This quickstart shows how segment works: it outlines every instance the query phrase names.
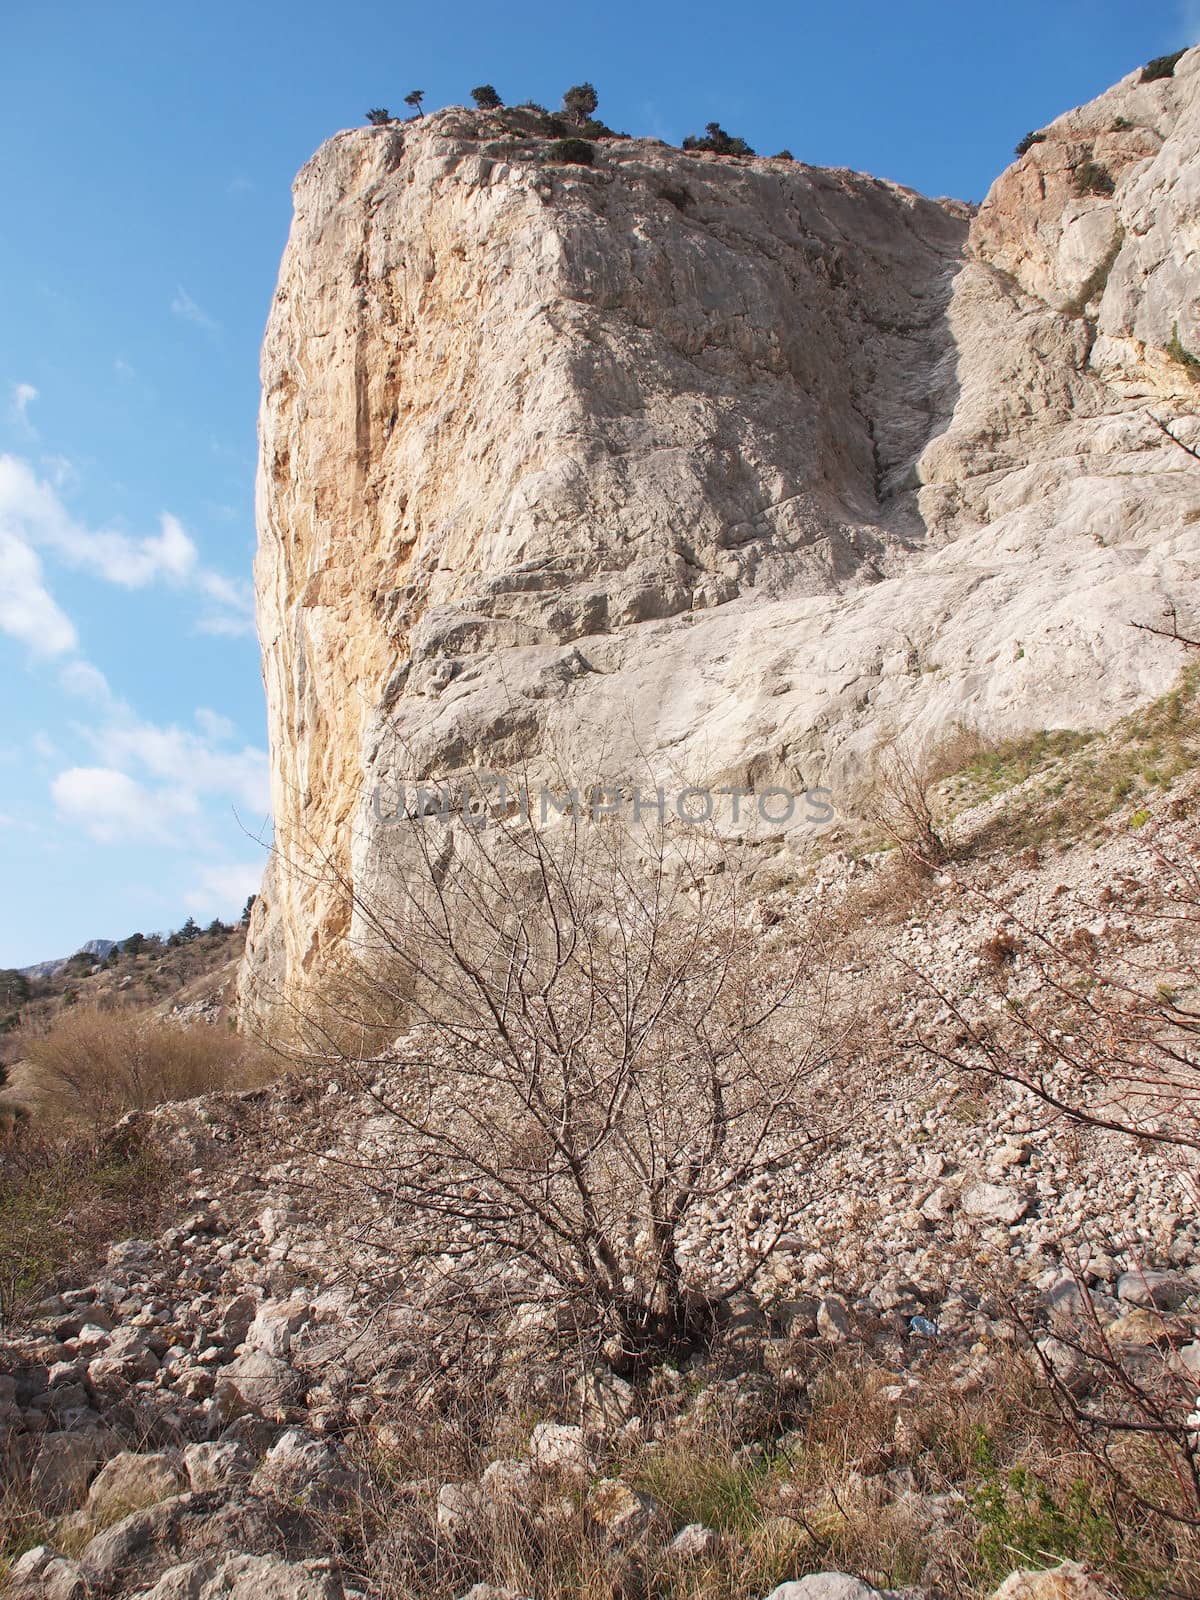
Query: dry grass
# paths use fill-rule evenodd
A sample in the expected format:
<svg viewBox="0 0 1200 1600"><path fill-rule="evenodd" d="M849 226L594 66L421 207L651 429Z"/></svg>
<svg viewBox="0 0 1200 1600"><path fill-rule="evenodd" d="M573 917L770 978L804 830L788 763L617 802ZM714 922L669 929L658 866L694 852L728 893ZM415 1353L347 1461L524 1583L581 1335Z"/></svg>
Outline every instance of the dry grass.
<svg viewBox="0 0 1200 1600"><path fill-rule="evenodd" d="M736 1423L705 1405L716 1370L677 1375L665 1391L653 1378L644 1386L641 1428L597 1450L596 1472L585 1482L536 1476L525 1499L485 1506L469 1525L453 1530L437 1525L436 1496L443 1483L477 1481L488 1460L517 1455L507 1403L475 1393L441 1405L435 1419L401 1406L356 1440L369 1487L327 1530L357 1585L384 1600L437 1600L483 1581L543 1600L652 1595L658 1600L757 1600L779 1583L821 1570L851 1571L879 1587L918 1586L937 1594L982 1598L1012 1569L1079 1559L1117 1584L1127 1600L1148 1600L1174 1578L1187 1593L1200 1577L1200 1545L1195 1530L1166 1526L1114 1492L1103 1469L1081 1450L1030 1366L1011 1348L999 1348L977 1382L964 1383L945 1355L933 1354L910 1386L866 1353L808 1349L795 1353L808 1370L804 1380L754 1378L765 1399ZM615 1476L654 1499L662 1512L657 1536L617 1548L589 1513L588 1500L598 1480ZM673 1532L694 1522L716 1531L720 1542L703 1558L684 1561L664 1547Z"/></svg>
<svg viewBox="0 0 1200 1600"><path fill-rule="evenodd" d="M223 1007L232 993L232 977L244 946L245 929L240 927L221 933L205 933L179 946L149 945L135 956L116 948L103 963L77 957L55 974L20 986L18 994L6 993L6 977L11 985L14 974L0 972L0 1062L13 1063L21 1031L42 1031L62 1012L74 1006L162 1009L165 1005L212 997Z"/></svg>
<svg viewBox="0 0 1200 1600"><path fill-rule="evenodd" d="M131 1007L112 1009L78 1006L59 1013L43 1030L27 1032L20 1040L28 1097L43 1120L59 1128L102 1128L130 1110L146 1110L169 1101L187 1099L219 1089L252 1087L274 1075L274 1063L265 1052L228 1030L202 1024L178 1025Z"/></svg>
<svg viewBox="0 0 1200 1600"><path fill-rule="evenodd" d="M91 1268L114 1240L129 1237L161 1223L171 1194L170 1174L160 1158L133 1138L101 1145L84 1135L51 1137L34 1129L25 1130L5 1147L0 1165L0 1325L16 1321L62 1277Z"/></svg>
<svg viewBox="0 0 1200 1600"><path fill-rule="evenodd" d="M276 1075L276 1060L223 1027L175 1025L141 1009L76 1006L55 1015L45 1026L22 1035L21 1093L24 1103L7 1109L0 1149L0 1323L12 1323L65 1276L94 1268L112 1242L162 1225L172 1200L172 1174L135 1127L114 1127L125 1114L227 1088L247 1088Z"/></svg>

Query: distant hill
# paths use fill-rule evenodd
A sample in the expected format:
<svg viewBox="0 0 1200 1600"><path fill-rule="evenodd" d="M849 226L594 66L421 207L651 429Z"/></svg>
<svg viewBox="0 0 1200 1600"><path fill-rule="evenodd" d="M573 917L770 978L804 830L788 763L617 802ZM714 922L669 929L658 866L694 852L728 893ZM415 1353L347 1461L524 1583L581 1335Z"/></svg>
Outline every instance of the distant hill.
<svg viewBox="0 0 1200 1600"><path fill-rule="evenodd" d="M245 943L245 923L232 926L218 922L187 937L146 935L133 950L128 947L133 941L91 940L71 957L36 964L21 970L0 969L0 1082L5 1069L21 1059L23 1041L29 1033L50 1026L63 1009L79 1004L103 1007L132 1006L183 1019L223 1022L230 1006L237 967Z"/></svg>
<svg viewBox="0 0 1200 1600"><path fill-rule="evenodd" d="M90 956L97 962L103 962L116 946L117 941L101 938L87 941L71 956L48 960L19 969L22 975L33 980L45 980L55 976L65 969L70 962L84 956Z"/></svg>

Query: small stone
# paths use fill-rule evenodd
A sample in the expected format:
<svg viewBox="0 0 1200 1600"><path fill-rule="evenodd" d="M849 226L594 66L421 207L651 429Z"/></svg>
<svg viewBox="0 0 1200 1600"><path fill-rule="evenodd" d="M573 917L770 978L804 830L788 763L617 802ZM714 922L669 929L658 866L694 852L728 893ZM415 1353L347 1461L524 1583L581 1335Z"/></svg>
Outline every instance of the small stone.
<svg viewBox="0 0 1200 1600"><path fill-rule="evenodd" d="M215 1441L190 1444L182 1452L183 1465L193 1492L205 1492L222 1487L240 1478L249 1476L253 1465L251 1456L241 1445L230 1441Z"/></svg>
<svg viewBox="0 0 1200 1600"><path fill-rule="evenodd" d="M221 1341L231 1347L240 1344L244 1341L257 1311L258 1303L255 1297L247 1292L234 1298L225 1309L217 1325L217 1334Z"/></svg>
<svg viewBox="0 0 1200 1600"><path fill-rule="evenodd" d="M458 1599L461 1600L528 1600L528 1598L517 1591L505 1588L501 1588L484 1582L475 1584Z"/></svg>
<svg viewBox="0 0 1200 1600"><path fill-rule="evenodd" d="M471 1533L478 1527L481 1507L479 1488L473 1483L447 1483L439 1489L436 1509L437 1523L440 1530L452 1536L457 1536Z"/></svg>
<svg viewBox="0 0 1200 1600"><path fill-rule="evenodd" d="M1091 1366L1081 1353L1070 1344L1053 1337L1038 1340L1037 1350L1053 1372L1055 1379L1073 1395L1079 1396L1087 1392L1092 1383L1093 1373ZM1036 1370L1043 1371L1042 1362L1031 1352L1030 1359Z"/></svg>
<svg viewBox="0 0 1200 1600"><path fill-rule="evenodd" d="M5 1585L5 1593L9 1600L62 1600L85 1600L87 1588L82 1571L77 1563L62 1556L45 1546L38 1546L22 1554L9 1569Z"/></svg>
<svg viewBox="0 0 1200 1600"><path fill-rule="evenodd" d="M32 1493L40 1509L55 1512L81 1502L90 1478L107 1453L101 1435L95 1432L48 1431L28 1439L28 1468Z"/></svg>
<svg viewBox="0 0 1200 1600"><path fill-rule="evenodd" d="M107 1264L111 1267L135 1265L153 1260L156 1253L156 1246L148 1240L129 1239L113 1245L108 1251Z"/></svg>
<svg viewBox="0 0 1200 1600"><path fill-rule="evenodd" d="M1016 1190L1006 1185L978 1181L963 1190L960 1201L962 1210L966 1215L981 1221L993 1222L1009 1226L1019 1222L1029 1211L1029 1201Z"/></svg>
<svg viewBox="0 0 1200 1600"><path fill-rule="evenodd" d="M532 1501L534 1493L534 1476L529 1466L523 1461L501 1459L491 1462L480 1477L480 1489L492 1505L512 1504L527 1505Z"/></svg>
<svg viewBox="0 0 1200 1600"><path fill-rule="evenodd" d="M293 1563L279 1557L238 1554L211 1556L171 1568L163 1574L154 1587L143 1594L142 1600L349 1600L340 1579L327 1562L316 1561Z"/></svg>
<svg viewBox="0 0 1200 1600"><path fill-rule="evenodd" d="M270 1495L289 1504L301 1504L312 1507L327 1506L358 1486L357 1475L346 1470L329 1444L297 1429L290 1429L271 1446L253 1477L251 1487L253 1492L260 1495Z"/></svg>
<svg viewBox="0 0 1200 1600"><path fill-rule="evenodd" d="M1081 1564L1074 1562L1064 1562L1059 1566L1041 1571L1016 1571L1009 1575L992 1596L990 1600L1107 1600L1107 1593L1095 1584Z"/></svg>
<svg viewBox="0 0 1200 1600"><path fill-rule="evenodd" d="M849 1311L844 1301L839 1296L831 1295L822 1299L818 1307L816 1320L818 1332L823 1339L832 1342L842 1341L849 1337L851 1330Z"/></svg>
<svg viewBox="0 0 1200 1600"><path fill-rule="evenodd" d="M1140 1308L1171 1312L1176 1311L1192 1297L1200 1296L1200 1286L1182 1275L1163 1271L1146 1270L1123 1272L1117 1280L1116 1292L1118 1300L1125 1304Z"/></svg>
<svg viewBox="0 0 1200 1600"><path fill-rule="evenodd" d="M309 1315L308 1303L266 1301L259 1307L245 1335L245 1343L249 1348L260 1350L279 1358L285 1357L289 1352L293 1335L303 1326Z"/></svg>
<svg viewBox="0 0 1200 1600"><path fill-rule="evenodd" d="M1171 1317L1155 1311L1136 1309L1106 1326L1105 1333L1108 1342L1140 1348L1185 1345L1193 1339L1193 1329L1191 1323L1183 1319Z"/></svg>
<svg viewBox="0 0 1200 1600"><path fill-rule="evenodd" d="M184 1487L184 1475L175 1458L166 1453L140 1455L132 1452L122 1452L108 1461L93 1481L88 1493L86 1507L94 1523L106 1524L172 1497Z"/></svg>
<svg viewBox="0 0 1200 1600"><path fill-rule="evenodd" d="M687 1525L675 1535L668 1547L668 1554L682 1560L702 1560L715 1555L720 1546L721 1541L719 1533L701 1524L696 1523Z"/></svg>
<svg viewBox="0 0 1200 1600"><path fill-rule="evenodd" d="M802 1295L782 1303L776 1308L775 1315L789 1338L794 1339L815 1337L817 1330L817 1315L820 1302L813 1296Z"/></svg>
<svg viewBox="0 0 1200 1600"><path fill-rule="evenodd" d="M809 1575L799 1580L782 1584L771 1593L767 1600L876 1600L880 1592L858 1579L842 1573L826 1572Z"/></svg>
<svg viewBox="0 0 1200 1600"><path fill-rule="evenodd" d="M590 1373L583 1378L580 1385L582 1412L588 1424L600 1432L614 1432L628 1422L637 1412L637 1395L631 1384L612 1374Z"/></svg>
<svg viewBox="0 0 1200 1600"><path fill-rule="evenodd" d="M530 1440L530 1459L536 1469L573 1477L586 1478L595 1471L595 1465L588 1450L583 1430L579 1426L546 1422L535 1425Z"/></svg>
<svg viewBox="0 0 1200 1600"><path fill-rule="evenodd" d="M227 1385L234 1389L246 1407L259 1411L262 1415L282 1420L289 1406L299 1398L302 1385L297 1373L283 1360L264 1351L249 1349L222 1370L217 1385L218 1391Z"/></svg>
<svg viewBox="0 0 1200 1600"><path fill-rule="evenodd" d="M593 1522L601 1529L610 1543L624 1545L646 1542L662 1519L662 1509L652 1497L634 1489L622 1479L602 1479L588 1494L587 1507Z"/></svg>

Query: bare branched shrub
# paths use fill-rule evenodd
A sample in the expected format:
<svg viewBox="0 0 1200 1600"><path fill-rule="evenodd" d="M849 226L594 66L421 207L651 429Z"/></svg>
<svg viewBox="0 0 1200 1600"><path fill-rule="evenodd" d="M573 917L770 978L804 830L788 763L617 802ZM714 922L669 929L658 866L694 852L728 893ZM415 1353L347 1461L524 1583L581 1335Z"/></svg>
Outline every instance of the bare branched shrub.
<svg viewBox="0 0 1200 1600"><path fill-rule="evenodd" d="M946 1063L1024 1087L1068 1121L1151 1142L1177 1152L1181 1177L1197 1194L1195 1161L1200 1147L1200 957L1200 827L1191 822L1177 832L1173 842L1151 852L1157 873L1142 905L1130 909L1145 939L1156 941L1152 957L1102 961L1095 937L1085 928L1060 937L978 894L1009 922L1008 941L1019 944L1020 970L1004 965L1014 980L1003 1011L981 1010L940 989L936 990L957 1023L960 1043L949 1048L933 1038L924 1042L928 1052Z"/></svg>
<svg viewBox="0 0 1200 1600"><path fill-rule="evenodd" d="M1102 1469L1130 1504L1167 1524L1200 1532L1200 1442L1195 1423L1197 1378L1173 1357L1173 1347L1184 1341L1182 1321L1152 1307L1144 1312L1143 1343L1131 1352L1100 1318L1081 1278L1076 1278L1076 1315L1055 1320L1052 1339L1045 1338L1024 1310L1012 1305L1010 1312L1040 1368L1047 1387L1080 1453Z"/></svg>
<svg viewBox="0 0 1200 1600"><path fill-rule="evenodd" d="M845 1030L829 1015L827 958L819 934L778 938L764 951L746 927L742 876L698 830L647 831L635 840L625 829L576 817L547 828L513 817L480 830L410 818L386 907L355 894L359 945L359 1005L374 1027L389 1003L408 1031L389 1061L352 1060L323 1020L310 1029L310 1049L368 1084L389 1131L378 1153L340 1169L379 1213L368 1233L394 1255L398 1243L436 1263L449 1293L513 1295L556 1307L565 1324L609 1343L611 1358L635 1361L649 1350L689 1344L705 1332L717 1297L740 1289L777 1243L778 1235L744 1235L744 1269L733 1284L688 1283L682 1245L710 1203L774 1164L804 1162L829 1131L815 1089L845 1045Z"/></svg>
<svg viewBox="0 0 1200 1600"><path fill-rule="evenodd" d="M144 1110L169 1101L186 1099L221 1088L249 1086L268 1077L270 1068L263 1054L229 1031L201 1024L178 1025L137 1009L104 1009L82 1005L58 1014L44 1030L28 1034L20 1043L35 1102L53 1123L102 1127L131 1110Z"/></svg>
<svg viewBox="0 0 1200 1600"><path fill-rule="evenodd" d="M1164 827L1147 851L1148 884L1135 880L1129 916L1136 930L1122 952L1105 953L1094 936L1052 935L1037 922L979 896L1007 918L1020 940L1019 959L998 969L1006 1003L998 1010L931 984L951 1019L950 1034L924 1038L925 1051L945 1065L1022 1087L1068 1128L1104 1130L1167 1154L1193 1207L1200 1203L1200 894L1200 831L1189 805L1182 827ZM1200 1528L1200 1436L1189 1414L1195 1405L1196 1379L1168 1355L1191 1329L1156 1314L1158 1326L1141 1330L1134 1356L1099 1321L1081 1284L1082 1312L1071 1329L1056 1330L1058 1345L1071 1359L1043 1361L1048 1379L1082 1449L1114 1476L1125 1498L1169 1521ZM1032 1328L1016 1313L1035 1348Z"/></svg>
<svg viewBox="0 0 1200 1600"><path fill-rule="evenodd" d="M934 745L922 748L898 737L884 744L881 751L869 819L897 847L908 865L925 874L945 864L951 855L944 828L935 816L933 793L937 785L978 756L983 746L977 732L960 726Z"/></svg>

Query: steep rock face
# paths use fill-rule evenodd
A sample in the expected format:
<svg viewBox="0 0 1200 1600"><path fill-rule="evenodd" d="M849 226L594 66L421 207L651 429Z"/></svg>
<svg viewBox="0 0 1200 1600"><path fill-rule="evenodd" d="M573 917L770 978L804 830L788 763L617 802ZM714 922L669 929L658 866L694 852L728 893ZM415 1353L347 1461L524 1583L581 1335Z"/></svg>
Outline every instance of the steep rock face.
<svg viewBox="0 0 1200 1600"><path fill-rule="evenodd" d="M257 575L278 846L253 921L242 988L251 1006L297 992L350 927L350 887L385 895L393 836L375 817L370 798L380 782L517 765L618 782L642 775L801 788L822 780L847 790L880 735L904 727L921 737L958 718L997 735L1036 725L1097 725L1168 686L1179 665L1172 649L1126 626L1196 594L1200 479L1148 419L1191 404L1191 376L1165 354L1176 321L1185 347L1194 335L1200 51L1158 85L1124 84L1058 123L996 185L968 231L969 211L849 172L686 155L648 140L601 144L594 169L556 166L521 114L442 113L412 125L339 134L299 174L294 221L264 347ZM1076 194L1086 160L1106 166L1114 192Z"/></svg>

